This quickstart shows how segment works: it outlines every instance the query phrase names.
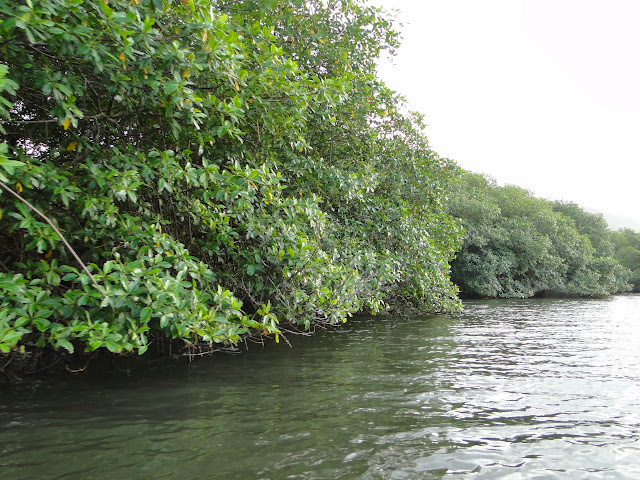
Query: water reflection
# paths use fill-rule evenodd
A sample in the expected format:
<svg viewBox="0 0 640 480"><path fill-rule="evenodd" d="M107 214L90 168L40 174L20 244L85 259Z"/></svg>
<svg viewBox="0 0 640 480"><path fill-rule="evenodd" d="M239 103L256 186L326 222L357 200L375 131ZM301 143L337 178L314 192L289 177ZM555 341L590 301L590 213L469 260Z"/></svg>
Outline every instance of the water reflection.
<svg viewBox="0 0 640 480"><path fill-rule="evenodd" d="M639 445L640 415L640 296L626 296L605 300L542 300L470 302L464 314L444 317L356 319L343 328L310 338L291 339L294 349L272 346L233 357L225 356L171 369L136 373L130 377L73 378L57 384L45 383L28 389L3 387L0 397L0 478L74 478L311 479L550 478L640 478Z"/></svg>

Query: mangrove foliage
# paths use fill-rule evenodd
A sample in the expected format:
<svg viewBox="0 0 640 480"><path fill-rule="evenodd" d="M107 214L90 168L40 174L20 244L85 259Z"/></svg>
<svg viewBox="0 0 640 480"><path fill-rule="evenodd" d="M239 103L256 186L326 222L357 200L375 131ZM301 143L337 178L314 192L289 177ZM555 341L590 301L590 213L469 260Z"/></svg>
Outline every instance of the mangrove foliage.
<svg viewBox="0 0 640 480"><path fill-rule="evenodd" d="M448 185L459 174L456 165L433 152L425 138L421 116L407 111L401 98L375 76L379 55L391 55L399 42L392 16L359 0L0 0L0 351L9 354L31 348L47 348L65 352L143 352L167 338L181 343L190 352L204 352L266 335L278 341L285 330L308 331L320 325L340 323L355 312L414 307L426 312L458 309L457 289L449 279L449 262L461 243L462 229L443 207Z"/></svg>
<svg viewBox="0 0 640 480"><path fill-rule="evenodd" d="M468 297L482 297L523 298L538 295L571 296L600 296L631 290L628 281L630 273L614 254L616 249L606 222L600 214L589 213L574 203L554 202L535 197L528 191L512 185L500 186L492 179L479 174L465 172L452 190L448 208L450 213L461 220L466 231L463 247L452 264L452 278L459 287L461 295Z"/></svg>

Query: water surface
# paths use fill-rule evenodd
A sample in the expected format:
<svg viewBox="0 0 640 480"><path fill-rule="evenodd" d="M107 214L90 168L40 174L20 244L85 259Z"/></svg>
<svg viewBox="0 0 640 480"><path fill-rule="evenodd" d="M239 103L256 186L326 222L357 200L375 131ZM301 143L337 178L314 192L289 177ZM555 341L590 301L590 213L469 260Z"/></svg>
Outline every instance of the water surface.
<svg viewBox="0 0 640 480"><path fill-rule="evenodd" d="M3 480L40 478L89 479L133 478L230 479L303 479L578 478L591 479L640 478L640 295L631 295L602 300L519 300L467 302L464 314L445 316L356 318L339 329L308 337L289 338L294 348L282 344L253 348L240 355L221 355L192 363L119 375L86 375L16 386L0 385L0 476Z"/></svg>

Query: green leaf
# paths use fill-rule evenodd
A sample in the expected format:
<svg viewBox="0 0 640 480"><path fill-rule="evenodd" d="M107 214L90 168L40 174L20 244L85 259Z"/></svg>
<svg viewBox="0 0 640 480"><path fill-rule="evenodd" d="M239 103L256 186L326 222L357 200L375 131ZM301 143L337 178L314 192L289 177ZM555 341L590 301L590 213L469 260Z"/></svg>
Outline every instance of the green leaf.
<svg viewBox="0 0 640 480"><path fill-rule="evenodd" d="M112 17L113 17L113 11L108 5L107 0L98 0L98 2L102 11L108 19Z"/></svg>
<svg viewBox="0 0 640 480"><path fill-rule="evenodd" d="M150 319L153 312L153 309L150 307L145 307L141 310L140 315L140 321L144 323L148 323L149 319Z"/></svg>
<svg viewBox="0 0 640 480"><path fill-rule="evenodd" d="M171 318L167 315L162 315L160 319L160 326L161 328L165 328L169 325Z"/></svg>
<svg viewBox="0 0 640 480"><path fill-rule="evenodd" d="M72 343L67 340L63 339L57 339L55 347L57 348L61 347L66 349L69 353L74 353L74 347Z"/></svg>
<svg viewBox="0 0 640 480"><path fill-rule="evenodd" d="M50 321L44 318L37 318L33 320L33 322L38 330L41 332L45 332L48 328L51 323Z"/></svg>
<svg viewBox="0 0 640 480"><path fill-rule="evenodd" d="M11 175L14 173L14 169L18 167L22 167L25 166L25 163L19 161L11 160L8 159L2 155L0 155L0 167L2 167L7 173Z"/></svg>

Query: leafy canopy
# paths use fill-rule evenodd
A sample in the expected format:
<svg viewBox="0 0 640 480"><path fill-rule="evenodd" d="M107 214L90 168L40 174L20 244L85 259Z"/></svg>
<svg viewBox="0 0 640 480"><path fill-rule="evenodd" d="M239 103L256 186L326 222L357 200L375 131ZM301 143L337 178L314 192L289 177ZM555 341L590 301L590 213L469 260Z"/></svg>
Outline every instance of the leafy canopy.
<svg viewBox="0 0 640 480"><path fill-rule="evenodd" d="M165 338L182 341L192 353L237 344L242 338L271 335L277 340L284 329L303 330L344 321L353 312L413 307L434 312L460 307L447 265L460 243L461 228L444 210L444 196L457 167L432 151L422 132L422 119L404 108L403 100L376 77L375 61L382 52L392 53L399 40L391 16L361 1L246 0L237 2L193 0L0 0L0 134L0 180L4 186L0 198L0 348L5 354L26 347L142 353ZM74 251L85 265L86 270L71 256Z"/></svg>
<svg viewBox="0 0 640 480"><path fill-rule="evenodd" d="M452 192L448 207L451 214L461 220L466 231L462 249L452 264L452 279L458 284L463 295L471 297L528 297L541 294L584 296L605 295L627 290L628 271L612 258L613 250L605 220L600 216L588 213L575 204L549 201L533 197L530 192L515 186L499 186L492 180L478 174L465 173Z"/></svg>

